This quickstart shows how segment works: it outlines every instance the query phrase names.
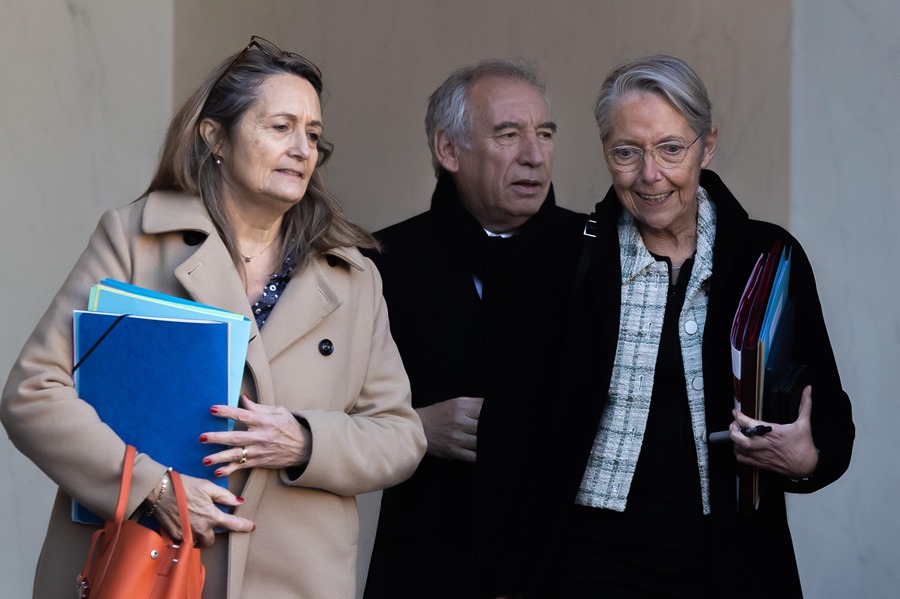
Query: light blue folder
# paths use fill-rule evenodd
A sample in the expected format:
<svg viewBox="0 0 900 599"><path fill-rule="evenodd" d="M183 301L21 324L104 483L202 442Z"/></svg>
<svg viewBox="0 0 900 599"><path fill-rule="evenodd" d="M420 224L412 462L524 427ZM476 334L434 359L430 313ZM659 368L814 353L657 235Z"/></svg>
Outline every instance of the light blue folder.
<svg viewBox="0 0 900 599"><path fill-rule="evenodd" d="M237 406L239 397L251 327L251 321L242 315L111 279L105 279L92 287L89 302L89 310L112 313L173 318L204 319L229 323L231 329L229 348L229 385L227 397L228 405Z"/></svg>

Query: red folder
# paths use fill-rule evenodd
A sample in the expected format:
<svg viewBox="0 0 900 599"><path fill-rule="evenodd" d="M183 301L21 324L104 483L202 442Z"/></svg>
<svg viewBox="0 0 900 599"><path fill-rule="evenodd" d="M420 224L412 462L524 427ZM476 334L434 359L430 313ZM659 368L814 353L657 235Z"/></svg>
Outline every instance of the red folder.
<svg viewBox="0 0 900 599"><path fill-rule="evenodd" d="M731 334L733 374L734 378L735 406L744 414L757 420L761 419L763 384L765 373L765 353L759 343L761 328L769 302L773 281L781 259L781 242L776 240L770 252L760 256L751 273L735 314ZM743 465L738 465L738 508L741 514L747 516L751 515L759 503L759 474L757 468Z"/></svg>

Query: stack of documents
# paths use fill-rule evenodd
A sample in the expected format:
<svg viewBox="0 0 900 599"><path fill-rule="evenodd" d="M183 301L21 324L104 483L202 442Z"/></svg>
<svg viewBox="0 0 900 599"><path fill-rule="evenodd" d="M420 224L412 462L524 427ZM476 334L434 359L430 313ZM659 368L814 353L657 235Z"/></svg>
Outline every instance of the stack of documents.
<svg viewBox="0 0 900 599"><path fill-rule="evenodd" d="M201 464L204 456L219 450L220 446L201 444L198 439L201 433L229 430L230 421L210 415L209 407L219 404L237 405L249 338L250 321L244 316L116 281L107 279L92 288L88 311L75 311L73 317L75 384L79 397L93 406L102 421L111 427L124 441L183 474L208 479L224 487L228 481L214 476L215 469ZM98 518L73 501L73 520L99 523Z"/></svg>
<svg viewBox="0 0 900 599"><path fill-rule="evenodd" d="M743 414L758 420L763 420L763 405L766 373L775 367L771 359L780 352L769 352L771 347L782 348L790 344L784 337L792 332L791 328L785 326L785 309L788 304L788 289L790 273L790 248L782 249L780 241L776 241L769 253L760 255L747 283L734 318L731 334L731 347L735 405ZM751 514L759 505L759 469L740 465L738 481L738 498L739 510L745 515Z"/></svg>

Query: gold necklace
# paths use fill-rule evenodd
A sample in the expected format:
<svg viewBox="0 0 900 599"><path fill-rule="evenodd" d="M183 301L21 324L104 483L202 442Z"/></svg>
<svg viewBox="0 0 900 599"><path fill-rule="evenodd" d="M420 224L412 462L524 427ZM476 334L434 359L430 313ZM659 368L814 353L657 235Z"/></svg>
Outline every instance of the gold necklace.
<svg viewBox="0 0 900 599"><path fill-rule="evenodd" d="M253 259L260 256L268 250L274 243L278 238L277 234L276 237L271 240L261 251L251 256L248 256L242 252L239 251L240 254L245 263L249 263Z"/></svg>

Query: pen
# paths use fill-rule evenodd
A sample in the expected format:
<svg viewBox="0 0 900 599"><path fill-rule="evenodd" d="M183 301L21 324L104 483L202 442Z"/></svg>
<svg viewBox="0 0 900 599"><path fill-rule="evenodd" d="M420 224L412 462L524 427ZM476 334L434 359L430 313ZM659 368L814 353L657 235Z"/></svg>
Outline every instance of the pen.
<svg viewBox="0 0 900 599"><path fill-rule="evenodd" d="M749 437L756 436L761 436L766 434L772 431L772 427L767 425L758 425L751 427L741 427L741 431L744 435Z"/></svg>
<svg viewBox="0 0 900 599"><path fill-rule="evenodd" d="M720 431L709 434L708 439L709 443L713 444L722 443L730 440L730 433L727 429L723 431Z"/></svg>
<svg viewBox="0 0 900 599"><path fill-rule="evenodd" d="M741 427L741 431L744 435L749 437L756 436L762 436L772 431L772 427L768 425L756 425L758 426L746 427ZM718 444L730 441L730 433L728 430L724 430L708 434L708 442L711 444Z"/></svg>

